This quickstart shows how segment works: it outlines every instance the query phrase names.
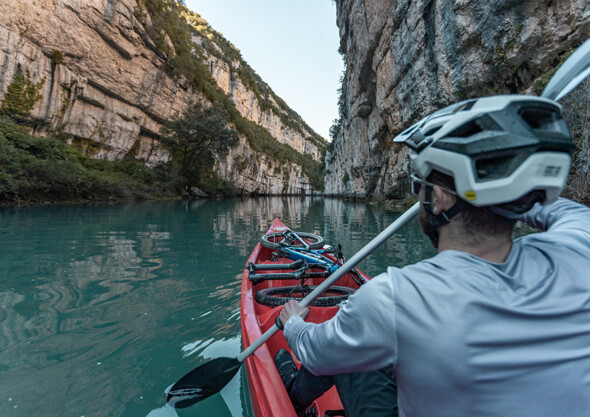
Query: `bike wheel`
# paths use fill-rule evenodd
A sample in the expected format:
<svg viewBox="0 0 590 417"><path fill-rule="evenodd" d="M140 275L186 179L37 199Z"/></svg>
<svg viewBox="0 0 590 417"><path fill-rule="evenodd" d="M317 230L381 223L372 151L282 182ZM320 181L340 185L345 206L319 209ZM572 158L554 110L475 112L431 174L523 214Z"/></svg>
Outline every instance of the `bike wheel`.
<svg viewBox="0 0 590 417"><path fill-rule="evenodd" d="M290 300L301 301L304 297L299 286L285 286L283 287L274 287L262 289L255 294L255 300L259 303L266 306L273 307L284 305ZM323 294L312 302L310 306L328 307L337 305L356 291L352 288L339 286L331 286ZM308 288L311 290L315 289L315 285Z"/></svg>
<svg viewBox="0 0 590 417"><path fill-rule="evenodd" d="M290 247L302 247L301 242L296 241L289 245L281 244L283 242L285 235L281 232L276 232L267 234L261 237L260 242L262 246L273 250L277 250L285 246ZM309 245L310 249L319 249L323 248L324 244L324 238L318 235L310 233L300 232L295 232L298 236L304 240Z"/></svg>

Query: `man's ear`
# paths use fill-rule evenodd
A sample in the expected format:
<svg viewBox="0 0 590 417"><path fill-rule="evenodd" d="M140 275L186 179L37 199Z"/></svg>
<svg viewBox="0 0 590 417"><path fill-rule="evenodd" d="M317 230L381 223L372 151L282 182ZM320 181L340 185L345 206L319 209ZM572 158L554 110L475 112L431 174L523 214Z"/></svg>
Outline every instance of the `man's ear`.
<svg viewBox="0 0 590 417"><path fill-rule="evenodd" d="M442 212L447 210L453 206L455 202L455 197L443 188L437 185L433 185L433 199L432 203L433 209L433 214L437 215Z"/></svg>

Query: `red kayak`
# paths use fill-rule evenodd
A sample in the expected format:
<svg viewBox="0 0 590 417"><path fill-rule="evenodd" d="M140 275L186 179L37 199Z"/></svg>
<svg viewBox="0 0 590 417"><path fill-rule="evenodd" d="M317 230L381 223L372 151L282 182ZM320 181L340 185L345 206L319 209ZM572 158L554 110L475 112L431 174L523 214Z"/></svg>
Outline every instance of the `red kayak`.
<svg viewBox="0 0 590 417"><path fill-rule="evenodd" d="M284 303L293 298L299 300L319 284L344 261L338 251L331 251L324 246L323 238L309 233L291 232L279 219L275 219L267 233L256 246L248 259L243 277L241 291L241 321L243 348L247 348L275 323ZM282 332L278 332L246 359L245 363L253 410L256 417L297 417L274 363L274 357L279 349L289 349ZM311 311L307 321L318 323L325 321L334 316L347 297L370 278L357 270L353 270L345 275L311 304ZM334 386L307 409L315 408L315 415L323 417L328 410L342 410L342 405ZM293 356L297 366L301 367L299 361Z"/></svg>

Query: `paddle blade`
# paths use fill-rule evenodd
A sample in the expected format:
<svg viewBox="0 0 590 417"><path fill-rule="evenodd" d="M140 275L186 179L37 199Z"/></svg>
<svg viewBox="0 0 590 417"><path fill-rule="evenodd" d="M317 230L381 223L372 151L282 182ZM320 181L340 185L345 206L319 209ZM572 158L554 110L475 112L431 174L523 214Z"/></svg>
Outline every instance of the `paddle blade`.
<svg viewBox="0 0 590 417"><path fill-rule="evenodd" d="M167 395L167 400L170 405L176 408L186 408L220 391L235 375L241 366L241 362L234 358L217 358L206 363L196 368L184 376L176 383L172 387Z"/></svg>

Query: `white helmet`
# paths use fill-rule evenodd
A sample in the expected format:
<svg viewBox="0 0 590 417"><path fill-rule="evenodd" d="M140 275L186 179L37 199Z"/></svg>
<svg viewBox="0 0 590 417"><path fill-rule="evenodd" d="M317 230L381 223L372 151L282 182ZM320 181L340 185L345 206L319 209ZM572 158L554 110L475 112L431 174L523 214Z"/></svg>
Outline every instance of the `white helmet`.
<svg viewBox="0 0 590 417"><path fill-rule="evenodd" d="M570 165L571 153L576 149L568 129L560 113L561 106L554 101L537 97L518 95L502 95L464 101L447 107L432 114L397 136L393 141L404 143L411 148L410 157L414 170L424 179L434 170L450 175L454 180L456 190L459 197L473 206L493 206L514 201L534 190L544 191L544 203L552 202L557 198L565 185Z"/></svg>

